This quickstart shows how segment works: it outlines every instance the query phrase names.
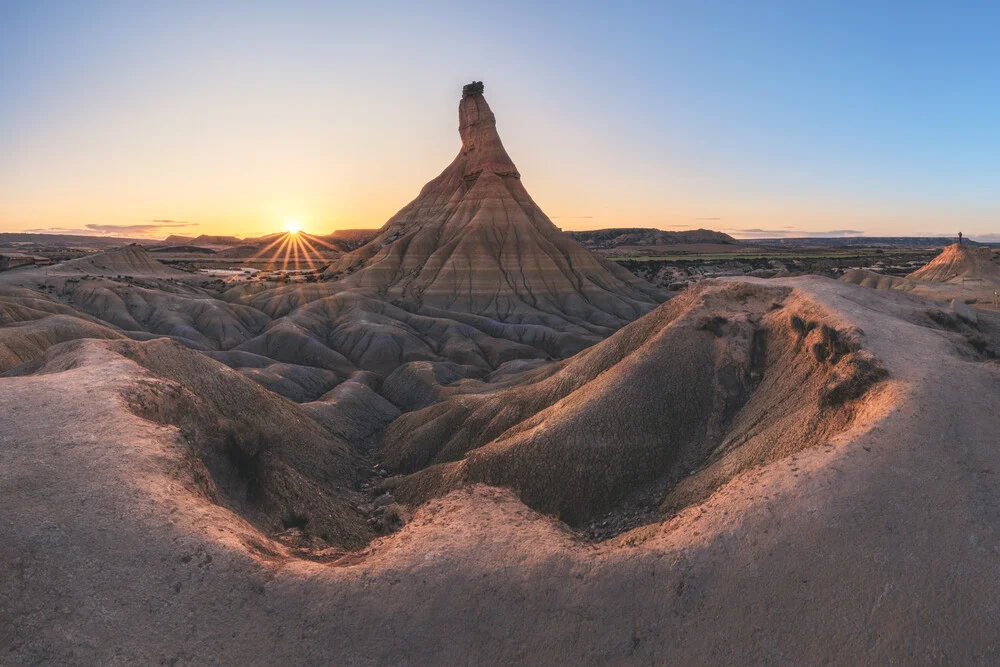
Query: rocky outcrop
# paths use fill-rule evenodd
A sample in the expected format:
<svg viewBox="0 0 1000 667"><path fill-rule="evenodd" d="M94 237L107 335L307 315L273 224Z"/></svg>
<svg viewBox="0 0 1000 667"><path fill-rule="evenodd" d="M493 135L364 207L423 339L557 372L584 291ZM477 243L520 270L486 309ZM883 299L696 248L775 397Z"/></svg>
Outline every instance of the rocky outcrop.
<svg viewBox="0 0 1000 667"><path fill-rule="evenodd" d="M484 92L484 84L480 81L475 81L464 86L463 87L463 99L475 95L482 95Z"/></svg>

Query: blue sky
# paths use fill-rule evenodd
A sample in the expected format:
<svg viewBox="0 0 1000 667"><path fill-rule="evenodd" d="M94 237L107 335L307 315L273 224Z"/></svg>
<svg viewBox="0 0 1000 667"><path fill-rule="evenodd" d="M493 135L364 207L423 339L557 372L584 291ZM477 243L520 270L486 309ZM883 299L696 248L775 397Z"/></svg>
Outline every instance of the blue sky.
<svg viewBox="0 0 1000 667"><path fill-rule="evenodd" d="M462 83L482 79L506 145L537 202L563 227L655 226L667 229L710 227L743 236L833 233L881 235L965 234L983 237L1000 233L1000 3L807 2L591 3L100 3L0 2L0 230L117 228L174 224L190 231L250 235L279 229L292 218L312 231L379 226L449 162L458 148L456 109Z"/></svg>

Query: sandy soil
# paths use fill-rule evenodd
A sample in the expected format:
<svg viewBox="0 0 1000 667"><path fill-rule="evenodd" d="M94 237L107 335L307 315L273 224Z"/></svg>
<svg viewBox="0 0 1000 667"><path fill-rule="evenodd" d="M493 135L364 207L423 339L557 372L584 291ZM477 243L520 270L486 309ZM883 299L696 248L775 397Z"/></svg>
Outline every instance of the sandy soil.
<svg viewBox="0 0 1000 667"><path fill-rule="evenodd" d="M175 429L140 419L127 410L120 394L147 378L141 368L88 340L73 367L57 373L0 379L0 646L3 664L263 664L620 663L978 663L999 661L1000 549L1000 366L967 353L958 334L915 324L913 314L929 306L914 296L815 279L787 280L865 330L869 346L891 373L876 411L883 415L866 430L743 473L706 500L669 521L598 544L582 541L556 520L534 513L505 490L476 486L430 502L403 529L336 565L297 560L237 516L196 494L184 465L184 446Z"/></svg>

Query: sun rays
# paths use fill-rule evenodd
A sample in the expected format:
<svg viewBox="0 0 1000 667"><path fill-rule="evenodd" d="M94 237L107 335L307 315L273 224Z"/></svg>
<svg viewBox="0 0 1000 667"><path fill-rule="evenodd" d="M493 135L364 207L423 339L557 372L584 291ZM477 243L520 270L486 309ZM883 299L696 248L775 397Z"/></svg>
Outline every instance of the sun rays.
<svg viewBox="0 0 1000 667"><path fill-rule="evenodd" d="M317 275L330 260L321 251L326 250L339 254L341 249L317 237L307 234L290 221L286 224L286 230L249 259L267 261L273 269L287 275L292 272L308 275Z"/></svg>

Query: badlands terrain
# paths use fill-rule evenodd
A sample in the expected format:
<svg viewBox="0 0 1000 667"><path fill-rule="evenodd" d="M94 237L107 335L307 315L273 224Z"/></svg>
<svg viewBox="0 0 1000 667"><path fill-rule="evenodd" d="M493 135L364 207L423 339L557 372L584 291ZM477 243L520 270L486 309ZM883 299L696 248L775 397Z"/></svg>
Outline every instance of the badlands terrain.
<svg viewBox="0 0 1000 667"><path fill-rule="evenodd" d="M989 301L999 285L996 252L979 246L952 245L925 267L902 278L859 269L838 280L812 275L734 276L700 280L680 291L654 286L606 257L608 238L561 232L530 197L500 138L479 83L467 85L459 105L460 151L453 162L377 232L336 237L279 235L258 240L249 258L303 244L316 251L308 280L281 275L216 277L132 243L0 275L0 664L737 663L997 663L1000 533L1000 317ZM160 248L231 247L232 240L175 238ZM627 229L622 245L641 246L648 234ZM726 236L708 232L696 242L732 246Z"/></svg>

